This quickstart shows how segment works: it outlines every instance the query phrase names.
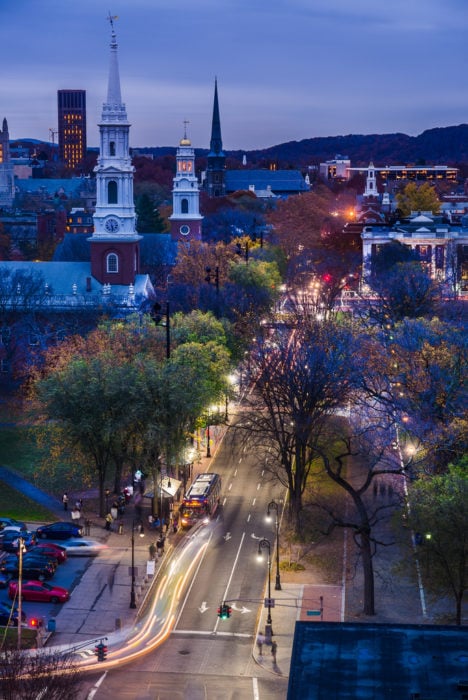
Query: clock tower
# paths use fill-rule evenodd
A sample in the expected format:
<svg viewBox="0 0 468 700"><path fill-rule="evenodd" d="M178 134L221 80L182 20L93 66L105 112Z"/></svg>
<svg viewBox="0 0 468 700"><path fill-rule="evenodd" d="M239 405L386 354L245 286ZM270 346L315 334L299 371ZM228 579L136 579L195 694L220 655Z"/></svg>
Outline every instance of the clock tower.
<svg viewBox="0 0 468 700"><path fill-rule="evenodd" d="M173 180L173 212L169 219L171 223L171 238L177 241L201 240L201 225L203 217L199 214L199 191L198 182L195 172L195 154L191 142L188 138L185 130L184 136L181 140L176 155L176 174Z"/></svg>
<svg viewBox="0 0 468 700"><path fill-rule="evenodd" d="M90 239L91 247L91 273L101 284L126 285L134 283L135 275L139 273L139 242L142 238L136 232L136 221L133 196L133 168L129 151L129 132L130 124L127 119L126 108L121 97L116 37L114 29L114 17L108 16L111 27L110 60L107 100L103 105L101 121L98 125L100 133L100 154L95 168L96 178L96 206L94 216L94 233Z"/></svg>

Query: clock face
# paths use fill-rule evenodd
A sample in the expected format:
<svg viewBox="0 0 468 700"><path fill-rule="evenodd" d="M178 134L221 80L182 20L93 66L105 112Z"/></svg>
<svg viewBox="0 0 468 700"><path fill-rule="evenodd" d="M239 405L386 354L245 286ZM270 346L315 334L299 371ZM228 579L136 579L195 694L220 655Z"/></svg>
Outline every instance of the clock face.
<svg viewBox="0 0 468 700"><path fill-rule="evenodd" d="M119 230L119 223L117 219L113 218L108 218L105 223L105 228L107 232L113 233Z"/></svg>
<svg viewBox="0 0 468 700"><path fill-rule="evenodd" d="M182 225L180 228L180 232L183 236L187 236L190 232L190 227L187 225Z"/></svg>

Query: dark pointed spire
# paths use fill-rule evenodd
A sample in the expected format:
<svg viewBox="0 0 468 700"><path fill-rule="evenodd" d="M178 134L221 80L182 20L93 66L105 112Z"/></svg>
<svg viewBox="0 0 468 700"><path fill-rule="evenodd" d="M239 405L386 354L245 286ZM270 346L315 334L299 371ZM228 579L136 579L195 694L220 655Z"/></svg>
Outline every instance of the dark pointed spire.
<svg viewBox="0 0 468 700"><path fill-rule="evenodd" d="M215 77L215 86L213 110L212 127L210 145L210 152L207 157L220 156L224 157L222 142L219 110L217 84L217 80Z"/></svg>

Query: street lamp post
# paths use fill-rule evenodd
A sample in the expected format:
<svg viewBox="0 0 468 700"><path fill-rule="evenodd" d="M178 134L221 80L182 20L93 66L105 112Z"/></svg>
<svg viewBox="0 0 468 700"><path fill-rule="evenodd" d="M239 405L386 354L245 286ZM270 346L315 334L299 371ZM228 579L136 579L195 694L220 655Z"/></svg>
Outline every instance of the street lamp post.
<svg viewBox="0 0 468 700"><path fill-rule="evenodd" d="M17 649L21 651L22 639L21 634L22 630L21 628L22 606L22 575L23 555L25 547L23 537L20 536L18 539L18 555L19 559L18 576L18 615L17 638Z"/></svg>
<svg viewBox="0 0 468 700"><path fill-rule="evenodd" d="M262 549L267 548L268 550L268 572L267 607L268 612L267 617L267 625L270 629L270 635L272 634L271 629L272 622L271 611L271 544L269 540L264 538L259 541L258 548L258 555L259 559L262 559Z"/></svg>
<svg viewBox="0 0 468 700"><path fill-rule="evenodd" d="M132 520L131 547L131 582L130 605L130 609L136 609L135 580L136 580L135 573L135 558L134 554L135 544L135 540L134 536L135 530L135 520ZM143 537L144 535L142 524L140 522L139 529L140 537Z"/></svg>
<svg viewBox="0 0 468 700"><path fill-rule="evenodd" d="M273 499L268 505L266 518L269 523L271 520L271 510L275 510L275 517L276 539L276 573L275 590L281 590L280 574L279 559L279 516L278 518L279 504Z"/></svg>
<svg viewBox="0 0 468 700"><path fill-rule="evenodd" d="M209 424L210 417L208 417L208 421L206 431L207 445L206 456L207 458L211 458L210 438L210 422Z"/></svg>

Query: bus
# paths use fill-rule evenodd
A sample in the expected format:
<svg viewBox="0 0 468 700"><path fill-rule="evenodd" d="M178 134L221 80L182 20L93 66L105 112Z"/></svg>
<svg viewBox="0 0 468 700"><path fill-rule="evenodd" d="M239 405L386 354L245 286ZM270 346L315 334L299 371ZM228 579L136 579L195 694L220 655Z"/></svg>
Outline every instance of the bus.
<svg viewBox="0 0 468 700"><path fill-rule="evenodd" d="M215 473L202 473L197 476L187 491L179 510L180 525L185 528L190 527L195 524L198 520L213 516L219 506L221 489L221 478L219 474Z"/></svg>

